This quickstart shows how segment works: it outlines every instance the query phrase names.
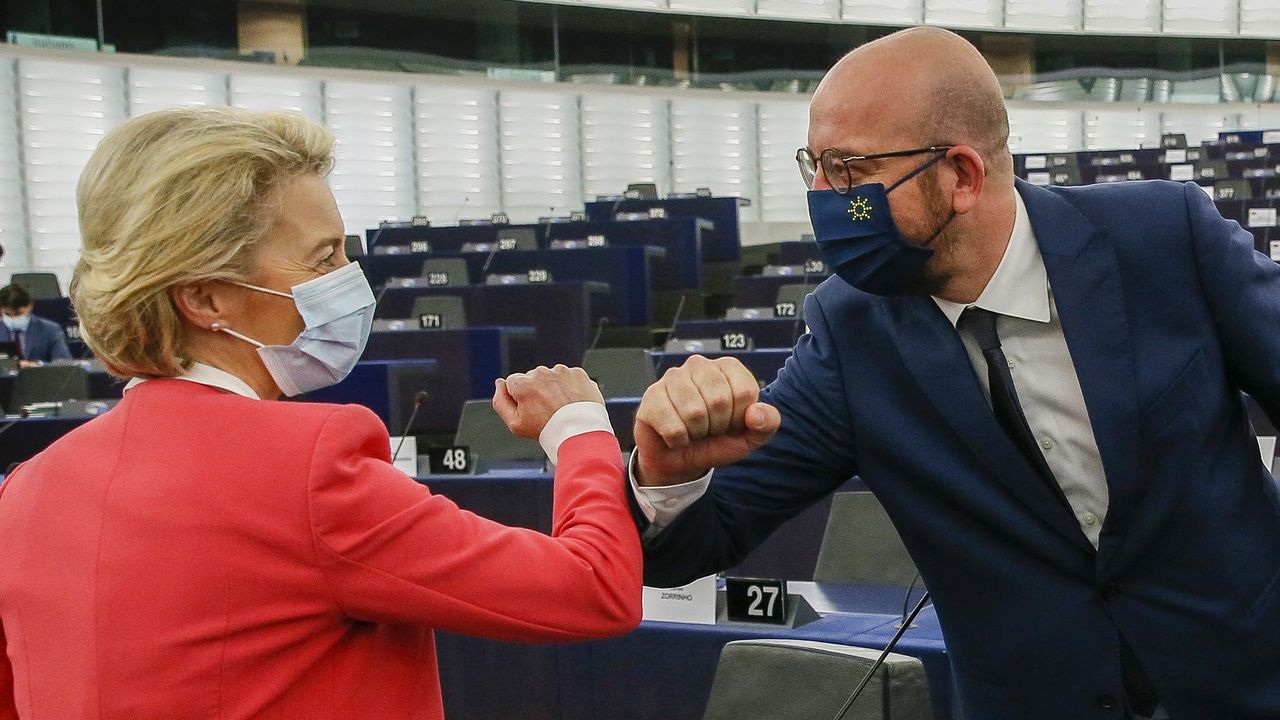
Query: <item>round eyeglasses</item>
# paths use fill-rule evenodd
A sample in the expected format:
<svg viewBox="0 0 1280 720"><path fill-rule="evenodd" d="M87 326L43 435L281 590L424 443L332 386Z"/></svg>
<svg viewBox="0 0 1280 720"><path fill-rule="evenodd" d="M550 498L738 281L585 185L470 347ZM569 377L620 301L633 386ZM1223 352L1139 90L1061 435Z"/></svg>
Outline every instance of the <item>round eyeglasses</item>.
<svg viewBox="0 0 1280 720"><path fill-rule="evenodd" d="M863 155L847 155L833 147L823 151L816 160L811 152L806 148L797 149L796 159L801 175L808 189L813 189L819 163L829 184L840 194L845 194L853 187L850 163L879 159L911 156L920 154L944 152L950 149L955 145L934 145L920 148Z"/></svg>

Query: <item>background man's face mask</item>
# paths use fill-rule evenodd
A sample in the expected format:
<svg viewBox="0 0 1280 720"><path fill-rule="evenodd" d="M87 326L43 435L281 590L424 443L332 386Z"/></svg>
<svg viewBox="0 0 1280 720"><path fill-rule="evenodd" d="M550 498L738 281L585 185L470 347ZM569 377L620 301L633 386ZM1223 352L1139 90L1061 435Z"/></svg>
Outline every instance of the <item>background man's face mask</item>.
<svg viewBox="0 0 1280 720"><path fill-rule="evenodd" d="M946 154L940 154L901 178L887 188L882 183L870 183L852 186L845 195L833 190L812 190L808 192L809 209L816 240L827 264L843 280L858 289L881 296L899 295L908 291L920 276L925 266L934 253L932 249L904 241L891 213L887 197L888 193L943 159Z"/></svg>
<svg viewBox="0 0 1280 720"><path fill-rule="evenodd" d="M267 345L225 327L220 330L254 345L268 372L285 395L293 396L338 383L350 373L364 351L372 325L376 300L364 274L356 263L352 263L292 288L290 294L239 282L232 283L246 288L293 299L305 325L304 329L290 345Z"/></svg>

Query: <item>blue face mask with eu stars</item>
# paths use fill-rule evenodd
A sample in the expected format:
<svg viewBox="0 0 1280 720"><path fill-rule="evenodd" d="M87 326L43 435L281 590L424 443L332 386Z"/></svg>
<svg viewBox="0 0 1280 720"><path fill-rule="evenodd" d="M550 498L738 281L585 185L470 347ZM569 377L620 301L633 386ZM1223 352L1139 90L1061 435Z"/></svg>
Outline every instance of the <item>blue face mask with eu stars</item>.
<svg viewBox="0 0 1280 720"><path fill-rule="evenodd" d="M880 296L897 296L908 291L934 253L932 249L904 242L893 219L887 197L888 193L946 157L939 155L920 166L886 188L882 183L870 183L853 186L845 195L833 190L812 190L808 192L808 205L816 240L827 264L840 278L857 289Z"/></svg>

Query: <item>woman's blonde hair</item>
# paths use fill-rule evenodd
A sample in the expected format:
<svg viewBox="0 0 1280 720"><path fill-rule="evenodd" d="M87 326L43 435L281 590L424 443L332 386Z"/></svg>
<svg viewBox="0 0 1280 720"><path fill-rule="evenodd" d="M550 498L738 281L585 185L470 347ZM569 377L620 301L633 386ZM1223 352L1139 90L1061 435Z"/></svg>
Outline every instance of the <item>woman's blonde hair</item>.
<svg viewBox="0 0 1280 720"><path fill-rule="evenodd" d="M255 247L268 235L278 207L278 188L290 179L308 173L327 174L332 165L333 138L326 129L292 113L243 111L229 108L190 108L153 112L128 120L104 135L78 182L77 197L82 246L71 284L71 295L85 341L109 372L119 377L168 377L181 374L190 362L184 358L185 328L169 292L173 286L216 279L247 280L253 266Z"/></svg>

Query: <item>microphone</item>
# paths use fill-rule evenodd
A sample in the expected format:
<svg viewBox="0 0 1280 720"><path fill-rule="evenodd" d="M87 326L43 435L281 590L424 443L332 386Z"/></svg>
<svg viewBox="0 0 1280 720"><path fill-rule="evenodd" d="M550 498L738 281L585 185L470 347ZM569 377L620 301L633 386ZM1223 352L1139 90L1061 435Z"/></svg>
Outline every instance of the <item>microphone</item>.
<svg viewBox="0 0 1280 720"><path fill-rule="evenodd" d="M400 440L392 457L391 462L394 464L403 445L409 431L420 409L428 398L428 393L424 390L419 390L414 397L413 409L409 418L402 429Z"/></svg>
<svg viewBox="0 0 1280 720"><path fill-rule="evenodd" d="M493 244L485 261L483 264L480 276L481 283L485 281L486 274L493 259L500 246L501 241L497 237L496 231L495 234Z"/></svg>
<svg viewBox="0 0 1280 720"><path fill-rule="evenodd" d="M671 323L668 339L674 332L683 311L687 296L682 293ZM665 359L665 353L659 357L659 361L655 367L655 374L661 377L662 366ZM661 344L653 349L657 350L661 349Z"/></svg>
<svg viewBox="0 0 1280 720"><path fill-rule="evenodd" d="M460 217L463 211L467 207L472 197L468 195L464 197L464 201L458 206L451 224L455 226L459 224Z"/></svg>
<svg viewBox="0 0 1280 720"><path fill-rule="evenodd" d="M608 316L602 316L597 323L597 328L592 341L587 349L589 351L595 349L601 338L604 327L608 322Z"/></svg>
<svg viewBox="0 0 1280 720"><path fill-rule="evenodd" d="M843 720L845 715L882 665L907 629L910 628L916 617L930 599L929 593L926 591L914 608L899 627L894 636L861 680L856 688L832 720Z"/></svg>

